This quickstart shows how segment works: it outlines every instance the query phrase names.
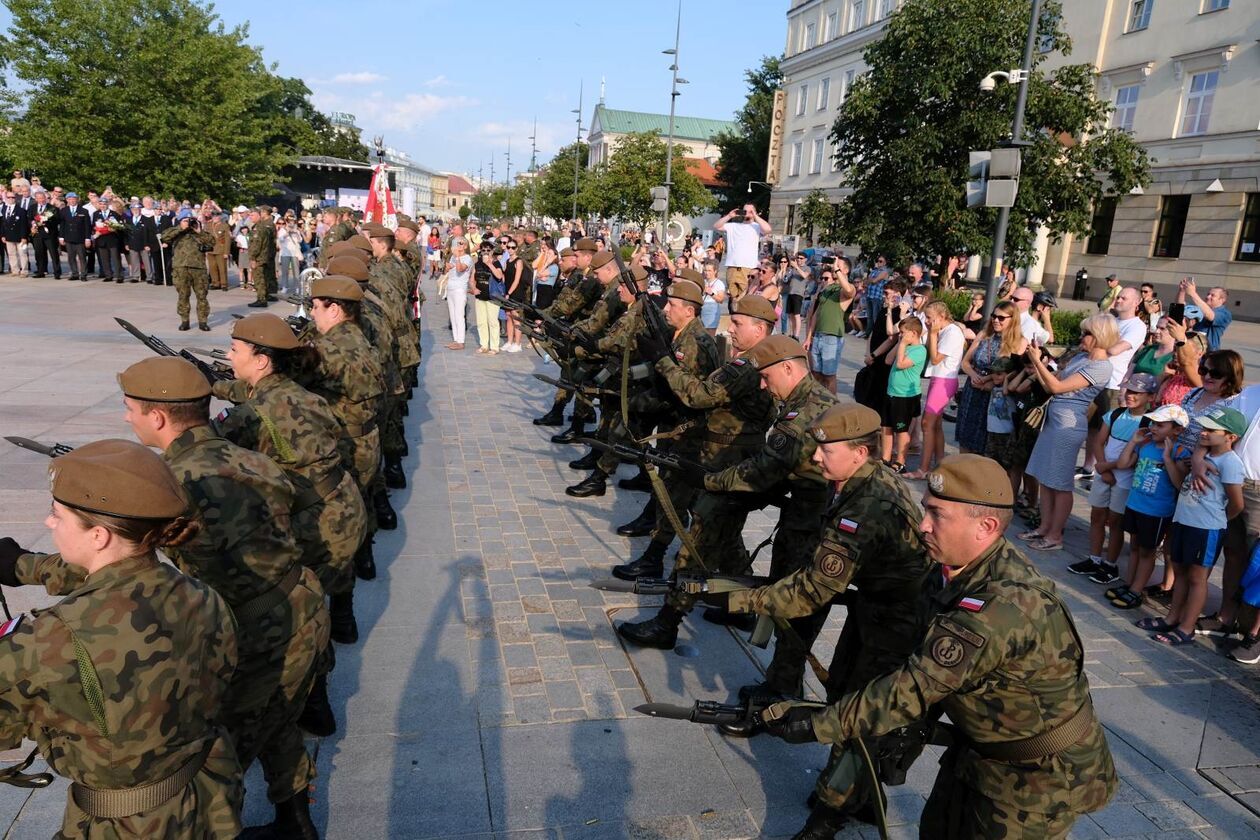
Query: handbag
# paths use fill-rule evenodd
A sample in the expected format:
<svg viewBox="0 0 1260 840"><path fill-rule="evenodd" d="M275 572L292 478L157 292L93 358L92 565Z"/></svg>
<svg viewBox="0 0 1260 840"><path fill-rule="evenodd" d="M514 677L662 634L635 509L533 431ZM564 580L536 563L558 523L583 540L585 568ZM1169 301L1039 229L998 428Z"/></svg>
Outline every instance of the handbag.
<svg viewBox="0 0 1260 840"><path fill-rule="evenodd" d="M1029 409L1025 415L1023 421L1025 425L1035 430L1039 430L1043 426L1045 415L1045 403L1035 406Z"/></svg>

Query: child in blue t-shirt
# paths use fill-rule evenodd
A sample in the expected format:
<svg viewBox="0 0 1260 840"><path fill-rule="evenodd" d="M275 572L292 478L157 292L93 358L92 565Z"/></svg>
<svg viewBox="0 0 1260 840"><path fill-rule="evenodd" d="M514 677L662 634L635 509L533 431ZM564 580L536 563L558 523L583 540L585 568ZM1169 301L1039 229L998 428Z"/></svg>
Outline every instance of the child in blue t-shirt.
<svg viewBox="0 0 1260 840"><path fill-rule="evenodd" d="M891 367L887 389L887 398L881 424L883 457L895 472L903 472L909 440L911 423L921 414L921 378L927 359L927 349L921 342L923 324L916 316L909 316L899 322L900 337L898 343L884 358Z"/></svg>
<svg viewBox="0 0 1260 840"><path fill-rule="evenodd" d="M1145 619L1137 624L1143 629L1159 631L1151 638L1174 647L1193 642L1198 619L1207 597L1208 578L1224 541L1228 520L1242 511L1244 466L1239 456L1232 451L1233 444L1247 431L1246 417L1234 408L1215 405L1199 417L1201 430L1195 458L1202 457L1208 465L1207 487L1201 492L1196 490L1189 474L1184 477L1175 510L1170 538L1169 560L1175 565L1173 596L1166 617Z"/></svg>
<svg viewBox="0 0 1260 840"><path fill-rule="evenodd" d="M1165 537L1175 511L1179 487L1190 467L1191 450L1176 443L1177 437L1189 424L1188 414L1179 405L1167 404L1146 415L1150 422L1148 427L1136 431L1114 463L1118 469L1134 469L1122 526L1130 539L1130 561L1124 583L1106 592L1113 605L1122 609L1135 609L1144 603L1143 591L1154 569L1156 549Z"/></svg>

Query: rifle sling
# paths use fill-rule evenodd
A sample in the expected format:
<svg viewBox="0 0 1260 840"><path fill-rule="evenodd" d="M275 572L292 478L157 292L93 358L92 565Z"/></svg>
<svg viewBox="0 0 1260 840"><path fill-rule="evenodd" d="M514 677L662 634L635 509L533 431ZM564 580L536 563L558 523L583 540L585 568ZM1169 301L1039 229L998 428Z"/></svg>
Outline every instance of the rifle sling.
<svg viewBox="0 0 1260 840"><path fill-rule="evenodd" d="M239 624L252 622L260 618L285 601L301 577L303 566L299 563L295 563L276 584L232 610Z"/></svg>

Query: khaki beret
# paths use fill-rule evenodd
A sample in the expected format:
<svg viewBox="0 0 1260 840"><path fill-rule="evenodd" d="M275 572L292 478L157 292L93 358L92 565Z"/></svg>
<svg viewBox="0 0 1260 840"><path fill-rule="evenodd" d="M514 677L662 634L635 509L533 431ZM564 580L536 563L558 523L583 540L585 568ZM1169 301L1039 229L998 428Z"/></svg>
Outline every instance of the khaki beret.
<svg viewBox="0 0 1260 840"><path fill-rule="evenodd" d="M330 258L336 256L349 252L361 253L347 240L340 240L326 246L322 250L323 255Z"/></svg>
<svg viewBox="0 0 1260 840"><path fill-rule="evenodd" d="M791 359L807 359L807 354L802 345L796 340L788 336L779 334L767 337L752 348L747 356L757 370L762 370L774 364Z"/></svg>
<svg viewBox="0 0 1260 840"><path fill-rule="evenodd" d="M341 275L360 282L365 281L369 278L369 271L365 262L358 257L347 255L338 255L329 260L327 270L329 275Z"/></svg>
<svg viewBox="0 0 1260 840"><path fill-rule="evenodd" d="M681 268L676 273L677 277L693 283L702 289L704 285L704 280L702 274L690 268Z"/></svg>
<svg viewBox="0 0 1260 840"><path fill-rule="evenodd" d="M142 444L120 439L109 439L89 443L53 460L50 469L53 498L65 505L90 512L133 519L171 520L186 513L188 505L179 482L161 457Z"/></svg>
<svg viewBox="0 0 1260 840"><path fill-rule="evenodd" d="M594 253L598 251L598 246L594 239L588 238L581 238L572 246L575 251L586 251Z"/></svg>
<svg viewBox="0 0 1260 840"><path fill-rule="evenodd" d="M394 231L382 224L374 223L367 223L362 226L362 233L369 238L390 238L394 237ZM346 241L353 241L353 236L352 238Z"/></svg>
<svg viewBox="0 0 1260 840"><path fill-rule="evenodd" d="M210 384L196 365L181 357L156 357L143 360L130 366L117 375L117 380L124 395L136 399L154 402L185 402L203 399L211 394Z"/></svg>
<svg viewBox="0 0 1260 840"><path fill-rule="evenodd" d="M649 279L649 275L646 269L638 264L627 267L632 280L637 284L643 284Z"/></svg>
<svg viewBox="0 0 1260 840"><path fill-rule="evenodd" d="M692 281L683 279L685 280L677 280L671 284L666 293L668 298L685 300L699 306L703 304L703 293L700 287Z"/></svg>
<svg viewBox="0 0 1260 840"><path fill-rule="evenodd" d="M282 350L290 350L298 348L300 344L290 328L283 319L269 313L262 313L247 316L235 322L232 333L233 338L260 346Z"/></svg>
<svg viewBox="0 0 1260 840"><path fill-rule="evenodd" d="M822 414L810 429L810 433L818 442L823 443L854 440L865 436L880 429L881 421L879 413L869 407L854 403L845 403L831 407Z"/></svg>
<svg viewBox="0 0 1260 840"><path fill-rule="evenodd" d="M614 262L614 258L611 252L607 251L597 253L592 259L591 262L591 268L600 268L610 263Z"/></svg>
<svg viewBox="0 0 1260 840"><path fill-rule="evenodd" d="M404 228L418 233L420 229L419 225L409 219L400 218L397 224L398 228L402 229Z"/></svg>
<svg viewBox="0 0 1260 840"><path fill-rule="evenodd" d="M958 454L945 457L928 476L928 490L934 497L949 501L1006 509L1014 508L1014 497L1006 470L995 460L976 454Z"/></svg>
<svg viewBox="0 0 1260 840"><path fill-rule="evenodd" d="M352 277L331 274L312 282L310 289L310 298L323 298L341 301L361 301L363 297L363 291Z"/></svg>
<svg viewBox="0 0 1260 840"><path fill-rule="evenodd" d="M566 248L561 250L559 254L560 258L572 257L576 256L576 251L571 248Z"/></svg>
<svg viewBox="0 0 1260 840"><path fill-rule="evenodd" d="M765 321L771 324L778 323L779 318L773 305L762 296L753 294L749 294L737 301L734 310L734 314L747 316Z"/></svg>
<svg viewBox="0 0 1260 840"><path fill-rule="evenodd" d="M356 234L344 240L353 247L370 253L372 249L369 239L362 234Z"/></svg>

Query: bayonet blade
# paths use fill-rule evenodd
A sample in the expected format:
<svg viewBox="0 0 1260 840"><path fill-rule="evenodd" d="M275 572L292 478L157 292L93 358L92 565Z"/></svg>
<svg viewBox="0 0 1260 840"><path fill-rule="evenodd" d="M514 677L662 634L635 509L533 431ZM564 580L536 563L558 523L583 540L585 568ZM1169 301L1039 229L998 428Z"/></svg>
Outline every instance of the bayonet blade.
<svg viewBox="0 0 1260 840"><path fill-rule="evenodd" d="M634 711L653 717L689 721L693 719L694 707L663 703L657 703L653 702L635 706Z"/></svg>
<svg viewBox="0 0 1260 840"><path fill-rule="evenodd" d="M14 436L6 436L5 440L18 447L49 457L56 457L58 453L56 451L56 446L49 446L27 438Z"/></svg>
<svg viewBox="0 0 1260 840"><path fill-rule="evenodd" d="M636 591L636 582L622 580L614 578L603 578L593 580L589 583L589 587L598 590L618 592L632 593Z"/></svg>

